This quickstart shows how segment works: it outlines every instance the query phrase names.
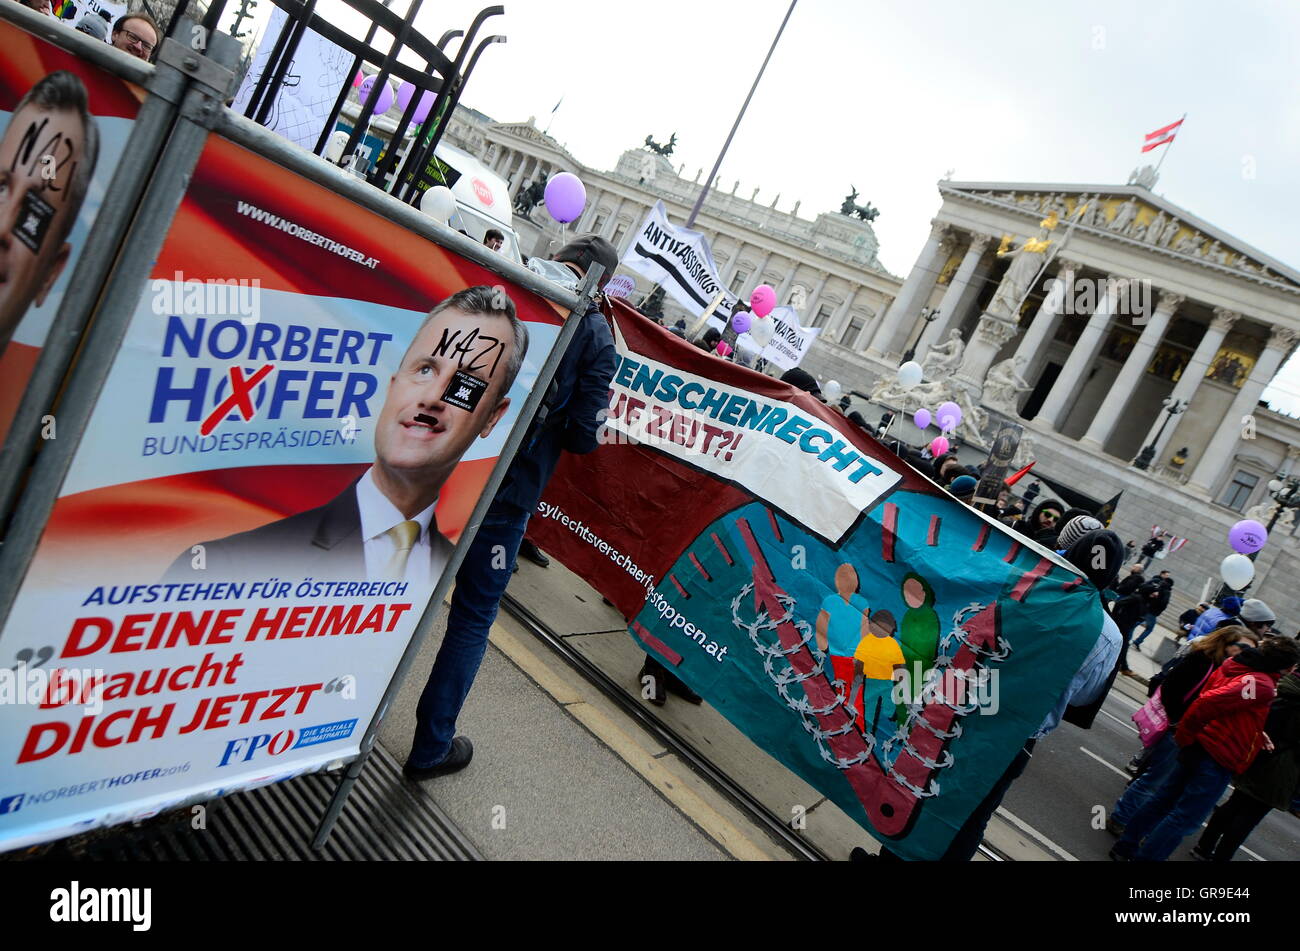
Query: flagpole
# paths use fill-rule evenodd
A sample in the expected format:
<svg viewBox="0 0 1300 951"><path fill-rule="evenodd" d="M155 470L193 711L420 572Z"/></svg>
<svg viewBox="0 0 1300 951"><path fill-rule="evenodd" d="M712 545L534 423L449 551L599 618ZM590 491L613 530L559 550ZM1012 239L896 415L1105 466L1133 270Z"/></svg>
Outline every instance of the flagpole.
<svg viewBox="0 0 1300 951"><path fill-rule="evenodd" d="M1157 177L1164 160L1172 147L1172 141L1167 144L1165 152L1161 156L1154 171ZM1189 114L1185 112L1179 121L1178 128L1178 133L1181 133L1181 125ZM1177 132L1173 140L1176 142Z"/></svg>
<svg viewBox="0 0 1300 951"><path fill-rule="evenodd" d="M788 21L798 0L791 0L791 3L747 96L719 153L714 165L697 198L685 224L686 229L692 228L740 123Z"/></svg>

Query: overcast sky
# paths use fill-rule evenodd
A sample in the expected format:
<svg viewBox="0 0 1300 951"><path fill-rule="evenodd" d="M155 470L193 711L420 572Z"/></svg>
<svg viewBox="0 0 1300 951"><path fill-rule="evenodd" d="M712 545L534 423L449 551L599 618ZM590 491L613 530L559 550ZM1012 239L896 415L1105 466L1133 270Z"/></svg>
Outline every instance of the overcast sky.
<svg viewBox="0 0 1300 951"><path fill-rule="evenodd" d="M802 217L837 209L852 184L879 209L880 261L896 275L907 276L940 203L935 184L951 169L954 180L1116 184L1160 153L1140 154L1144 134L1189 113L1154 191L1292 267L1300 267L1300 77L1295 51L1300 44L1300 2L1176 0L977 4L961 0L800 0L719 173L726 191L740 178L742 195L759 185L765 204L779 191L783 210L800 200ZM481 34L504 33L508 43L486 49L461 101L503 122L533 117L586 165L610 170L622 150L678 133L675 162L708 171L788 6L788 0L660 0L648 1L505 0L506 14L488 21ZM485 0L427 2L416 23L428 36L467 26ZM1283 384L1300 412L1300 361L1291 361ZM318 10L335 20L351 13L339 0L321 0Z"/></svg>

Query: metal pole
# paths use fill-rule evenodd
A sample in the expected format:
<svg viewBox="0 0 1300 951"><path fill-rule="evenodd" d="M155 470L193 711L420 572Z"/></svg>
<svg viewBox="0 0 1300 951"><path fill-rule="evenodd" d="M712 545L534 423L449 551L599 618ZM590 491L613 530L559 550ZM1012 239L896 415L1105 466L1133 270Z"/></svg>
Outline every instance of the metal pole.
<svg viewBox="0 0 1300 951"><path fill-rule="evenodd" d="M364 59L361 55L357 55L335 102L327 121L324 123L314 151L317 155L321 155L327 144L345 102L353 79L363 63ZM371 44L379 26L378 21L372 20L364 41L367 46ZM385 9L390 5L391 0L382 0Z"/></svg>
<svg viewBox="0 0 1300 951"><path fill-rule="evenodd" d="M323 849L376 741L379 726L426 637L430 634L441 612L443 600L490 505L544 398L551 381L591 301L596 296L604 266L597 264L591 268L578 291L578 297L525 402L459 541L431 596L361 742L359 756L350 763L321 820L312 842L312 849Z"/></svg>
<svg viewBox="0 0 1300 951"><path fill-rule="evenodd" d="M740 123L788 21L798 0L792 0L790 5L747 96L719 153L712 169L702 188L684 226L689 229L693 226Z"/></svg>
<svg viewBox="0 0 1300 951"><path fill-rule="evenodd" d="M394 182L393 191L400 200L410 203L415 191L415 184L432 154L425 141L431 142L436 130L436 124L443 122L447 98L453 93L458 82L462 65L478 30L486 19L504 13L504 7L499 5L485 8L478 13L465 33L452 66L450 75L442 76L443 84L426 120L408 150L405 159ZM408 170L411 174L411 182L406 182ZM450 113L446 112L446 122L450 117Z"/></svg>
<svg viewBox="0 0 1300 951"><path fill-rule="evenodd" d="M1160 169L1174 142L1168 142L1154 170L1154 174L1158 176ZM1176 141L1177 134L1181 132L1181 123L1185 122L1188 113L1185 112L1180 120L1180 124L1173 140Z"/></svg>
<svg viewBox="0 0 1300 951"><path fill-rule="evenodd" d="M21 499L15 507L4 546L0 550L0 631L11 609L122 342L137 309L149 277L208 135L208 127L219 117L227 90L217 91L194 81L185 92L178 119L138 206L136 218L112 267L78 362L57 406L59 438L50 441L37 458ZM206 57L227 69L239 60L240 44L223 33L211 34Z"/></svg>
<svg viewBox="0 0 1300 951"><path fill-rule="evenodd" d="M481 53L488 45L506 42L506 37L501 35L493 35L482 40L475 49L463 75L458 79L446 104L446 119L438 124L432 140L425 149L427 155L434 155L443 135L458 104L463 90L471 75Z"/></svg>
<svg viewBox="0 0 1300 951"><path fill-rule="evenodd" d="M281 41L276 44L282 50L279 60L276 64L269 88L265 88L256 119L259 124L266 124L275 101L282 87L286 75L300 44L314 10L316 0L306 0L299 19L293 22L286 46ZM278 39L282 41L286 38L283 32ZM262 84L266 79L265 74L262 78Z"/></svg>
<svg viewBox="0 0 1300 951"><path fill-rule="evenodd" d="M384 153L382 161L378 163L367 180L383 189L383 179L392 172L396 162L398 149L426 92L417 86L397 126L390 136L388 146ZM434 64L426 64L425 75L432 79L434 71Z"/></svg>

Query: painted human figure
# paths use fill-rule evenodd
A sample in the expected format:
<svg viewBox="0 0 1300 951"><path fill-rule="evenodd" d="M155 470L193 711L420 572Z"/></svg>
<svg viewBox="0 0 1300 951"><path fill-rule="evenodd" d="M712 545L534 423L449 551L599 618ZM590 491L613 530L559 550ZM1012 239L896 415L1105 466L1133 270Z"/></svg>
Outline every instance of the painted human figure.
<svg viewBox="0 0 1300 951"><path fill-rule="evenodd" d="M910 571L903 577L902 596L907 609L902 618L898 638L905 663L907 691L904 696L914 703L918 698L927 673L933 667L938 651L940 635L940 619L935 607L935 594L930 584L920 575ZM899 704L896 711L896 718L900 724L906 719L907 707Z"/></svg>
<svg viewBox="0 0 1300 951"><path fill-rule="evenodd" d="M842 563L836 570L834 578L836 592L826 596L821 605L815 627L817 645L830 659L832 670L832 680L848 685L852 682L854 669L853 656L867 623L869 604L859 593L859 577L852 564Z"/></svg>
<svg viewBox="0 0 1300 951"><path fill-rule="evenodd" d="M896 708L893 697L895 681L905 675L904 654L895 636L896 624L894 617L888 610L881 609L868 616L864 615L862 636L853 654L853 688L851 693L851 705L857 706L861 717L860 725L865 735L875 735L879 742L895 734L894 720ZM852 703L861 694L861 705Z"/></svg>

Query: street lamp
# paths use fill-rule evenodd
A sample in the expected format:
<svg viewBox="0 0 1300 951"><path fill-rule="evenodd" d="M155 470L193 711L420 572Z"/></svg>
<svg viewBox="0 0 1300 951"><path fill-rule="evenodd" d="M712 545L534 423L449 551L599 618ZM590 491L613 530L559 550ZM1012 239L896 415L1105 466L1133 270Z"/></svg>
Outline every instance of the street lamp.
<svg viewBox="0 0 1300 951"><path fill-rule="evenodd" d="M1300 478L1285 473L1267 483L1267 489L1277 504L1266 528L1267 532L1271 533L1280 516L1285 510L1293 508L1300 508Z"/></svg>
<svg viewBox="0 0 1300 951"><path fill-rule="evenodd" d="M1143 470L1148 469L1156 453L1156 447L1160 440L1167 425L1173 418L1186 410L1189 404L1187 400L1175 400L1168 396L1163 402L1167 414L1165 418L1151 443L1144 447L1133 462L1134 467Z"/></svg>
<svg viewBox="0 0 1300 951"><path fill-rule="evenodd" d="M940 316L940 308L923 307L920 312L920 316L925 320L921 330L916 339L912 344L905 352L900 363L905 363L913 359L916 347L925 333L928 326Z"/></svg>

